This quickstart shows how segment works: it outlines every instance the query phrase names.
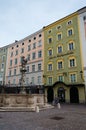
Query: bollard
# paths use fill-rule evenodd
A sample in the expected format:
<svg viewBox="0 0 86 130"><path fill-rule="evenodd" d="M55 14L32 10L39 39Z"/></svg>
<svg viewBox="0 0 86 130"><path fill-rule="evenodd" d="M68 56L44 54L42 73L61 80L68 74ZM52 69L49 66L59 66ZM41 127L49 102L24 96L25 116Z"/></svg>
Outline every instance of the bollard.
<svg viewBox="0 0 86 130"><path fill-rule="evenodd" d="M61 107L59 102L58 105L58 109L62 108Z"/></svg>
<svg viewBox="0 0 86 130"><path fill-rule="evenodd" d="M38 114L39 112L39 108L40 107L36 106L35 110Z"/></svg>

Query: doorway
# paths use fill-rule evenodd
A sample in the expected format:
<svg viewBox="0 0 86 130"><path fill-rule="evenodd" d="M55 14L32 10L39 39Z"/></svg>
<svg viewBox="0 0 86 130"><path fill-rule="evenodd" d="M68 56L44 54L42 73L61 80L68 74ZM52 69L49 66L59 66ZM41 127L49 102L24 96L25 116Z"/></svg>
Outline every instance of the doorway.
<svg viewBox="0 0 86 130"><path fill-rule="evenodd" d="M61 88L58 88L58 93L59 101L61 102L65 102L65 89L63 87L59 87Z"/></svg>
<svg viewBox="0 0 86 130"><path fill-rule="evenodd" d="M54 98L54 92L52 87L49 87L47 93L47 97L48 103L52 103L52 102Z"/></svg>
<svg viewBox="0 0 86 130"><path fill-rule="evenodd" d="M79 98L78 89L75 87L71 87L70 90L70 103L79 103Z"/></svg>

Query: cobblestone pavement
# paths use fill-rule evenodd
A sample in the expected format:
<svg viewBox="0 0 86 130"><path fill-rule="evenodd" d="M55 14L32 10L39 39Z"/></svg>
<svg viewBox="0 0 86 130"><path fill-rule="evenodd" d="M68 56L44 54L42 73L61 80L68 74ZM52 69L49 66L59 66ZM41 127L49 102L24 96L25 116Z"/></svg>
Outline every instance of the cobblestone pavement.
<svg viewBox="0 0 86 130"><path fill-rule="evenodd" d="M34 112L0 112L0 130L86 130L86 105L66 104L61 104L61 109L59 109L56 107L52 109L43 110L38 113Z"/></svg>

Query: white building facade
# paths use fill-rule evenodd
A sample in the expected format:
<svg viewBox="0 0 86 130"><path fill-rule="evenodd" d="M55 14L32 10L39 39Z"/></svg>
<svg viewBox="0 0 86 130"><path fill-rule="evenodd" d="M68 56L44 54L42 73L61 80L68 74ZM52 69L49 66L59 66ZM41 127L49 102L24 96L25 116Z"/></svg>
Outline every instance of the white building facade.
<svg viewBox="0 0 86 130"><path fill-rule="evenodd" d="M83 81L85 85L85 101L86 99L86 7L83 8L78 11L79 15L78 14L79 18L78 16L79 20L80 28L80 35L81 45L81 49L82 59L83 66L82 70L84 71L82 71L84 75L83 79L84 77L84 80Z"/></svg>
<svg viewBox="0 0 86 130"><path fill-rule="evenodd" d="M81 42L82 52L83 62L83 66L86 67L86 7L84 7L84 8L78 11L79 15L79 19L80 29L80 36L81 40L80 38Z"/></svg>

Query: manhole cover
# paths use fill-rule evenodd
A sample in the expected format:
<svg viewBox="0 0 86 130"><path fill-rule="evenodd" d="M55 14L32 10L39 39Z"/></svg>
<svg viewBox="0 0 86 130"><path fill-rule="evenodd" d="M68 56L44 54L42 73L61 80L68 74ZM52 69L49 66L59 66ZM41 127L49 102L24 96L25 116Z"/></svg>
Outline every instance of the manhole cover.
<svg viewBox="0 0 86 130"><path fill-rule="evenodd" d="M62 117L52 117L51 119L56 120L60 120L65 118Z"/></svg>

